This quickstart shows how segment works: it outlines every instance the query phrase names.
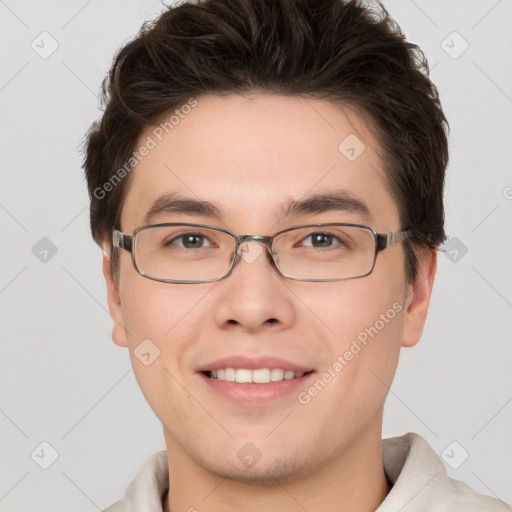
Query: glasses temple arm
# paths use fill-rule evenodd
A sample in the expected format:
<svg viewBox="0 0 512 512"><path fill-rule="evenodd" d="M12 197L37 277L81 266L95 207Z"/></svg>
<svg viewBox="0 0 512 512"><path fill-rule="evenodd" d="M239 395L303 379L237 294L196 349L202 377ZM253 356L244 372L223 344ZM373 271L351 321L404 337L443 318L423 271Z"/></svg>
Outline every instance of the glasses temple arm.
<svg viewBox="0 0 512 512"><path fill-rule="evenodd" d="M397 243L406 239L410 238L412 234L412 230L405 230L407 231L393 232L385 234L377 234L377 250L382 250L391 246Z"/></svg>
<svg viewBox="0 0 512 512"><path fill-rule="evenodd" d="M132 237L124 234L117 230L113 230L112 240L113 248L119 248L131 252L132 250Z"/></svg>

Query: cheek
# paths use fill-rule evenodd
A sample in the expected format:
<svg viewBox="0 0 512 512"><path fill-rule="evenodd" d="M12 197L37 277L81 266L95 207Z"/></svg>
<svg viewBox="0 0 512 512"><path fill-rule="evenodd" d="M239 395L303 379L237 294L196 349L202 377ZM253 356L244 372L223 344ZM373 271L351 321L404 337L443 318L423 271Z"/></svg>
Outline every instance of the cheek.
<svg viewBox="0 0 512 512"><path fill-rule="evenodd" d="M395 372L400 351L405 309L404 302L404 283L402 274L394 276L387 275L385 279L376 274L361 279L336 283L322 290L318 289L312 298L313 304L311 309L317 312L323 323L329 327L324 340L327 357L323 362L326 371L336 374L334 386L337 390L333 400L346 400L347 394L355 398L354 407L359 403L379 402L384 399Z"/></svg>
<svg viewBox="0 0 512 512"><path fill-rule="evenodd" d="M404 306L404 292L403 283L398 279L394 282L391 278L384 281L370 275L365 278L336 283L325 283L329 285L322 288L313 289L310 295L311 309L329 329L333 339L336 339L341 348L347 341L358 337L364 341L365 333L371 332L376 336L375 329L380 333L387 332L397 334L401 329Z"/></svg>
<svg viewBox="0 0 512 512"><path fill-rule="evenodd" d="M177 385L172 376L180 381L188 376L183 374L183 367L190 367L184 363L189 358L197 338L199 340L201 327L204 323L204 311L201 307L211 288L216 283L200 285L172 285L150 280L141 276L136 275L125 281L127 294L121 296L121 304L125 326L127 331L128 347L135 375L144 394L150 404L155 405L164 395L161 390ZM173 396L179 396L179 386L174 392Z"/></svg>
<svg viewBox="0 0 512 512"><path fill-rule="evenodd" d="M208 292L211 285L182 285L162 283L145 278L136 274L125 281L126 289L130 291L125 296L121 293L121 304L126 327L129 332L128 336L131 347L145 337L157 340L164 344L168 345L168 341L174 337L181 327L181 319L193 317L196 307Z"/></svg>
<svg viewBox="0 0 512 512"><path fill-rule="evenodd" d="M128 340L128 347L134 374L143 394L157 416L164 422L169 411L178 411L177 404L189 402L190 398L180 384L185 376L179 370L190 343L190 334L183 334L190 322L197 324L198 320L194 318L195 307L207 291L194 287L182 288L187 285L171 285L150 280L143 277L136 276L124 282L129 293L121 296L121 304Z"/></svg>
<svg viewBox="0 0 512 512"><path fill-rule="evenodd" d="M326 334L318 337L317 353L322 355L322 363L317 380L308 388L304 389L298 398L304 409L304 422L313 417L318 424L324 420L324 438L335 439L342 430L348 439L357 437L361 431L373 424L382 412L382 408L394 375L399 354L404 310L400 279L395 286L391 277L383 281L369 276L363 279L336 283L332 286L319 287L309 296L310 302L305 301L329 329L322 329ZM303 328L319 330L318 319L312 317L311 323Z"/></svg>
<svg viewBox="0 0 512 512"><path fill-rule="evenodd" d="M161 394L159 390L169 377L166 371L175 374L174 368L180 358L180 348L176 343L172 342L173 328L179 321L184 305L171 286L164 287L166 283L153 282L143 277L137 277L124 281L126 288L130 292L125 295L121 294L121 304L125 328L127 332L128 348L134 373L140 387L148 402L153 406Z"/></svg>

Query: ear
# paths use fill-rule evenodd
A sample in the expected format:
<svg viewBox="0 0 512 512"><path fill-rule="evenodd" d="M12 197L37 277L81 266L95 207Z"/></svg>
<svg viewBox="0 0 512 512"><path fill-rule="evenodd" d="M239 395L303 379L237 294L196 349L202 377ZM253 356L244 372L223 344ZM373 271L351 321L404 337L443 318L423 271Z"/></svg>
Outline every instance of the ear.
<svg viewBox="0 0 512 512"><path fill-rule="evenodd" d="M428 311L430 300L437 264L437 251L434 249L425 249L417 252L418 264L418 271L414 281L407 286L406 308L402 341L402 346L407 347L411 347L417 344L422 334Z"/></svg>
<svg viewBox="0 0 512 512"><path fill-rule="evenodd" d="M106 246L104 245L102 249L103 253L103 258L102 267L107 289L108 306L113 323L112 338L115 344L122 347L126 347L128 346L121 305L119 292L114 282L110 269L110 261L111 255Z"/></svg>

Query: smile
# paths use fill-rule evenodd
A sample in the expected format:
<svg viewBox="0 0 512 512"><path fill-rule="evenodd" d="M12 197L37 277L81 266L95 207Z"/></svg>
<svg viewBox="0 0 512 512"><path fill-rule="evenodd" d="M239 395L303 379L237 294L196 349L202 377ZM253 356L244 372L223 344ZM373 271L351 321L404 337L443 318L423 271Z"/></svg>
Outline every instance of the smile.
<svg viewBox="0 0 512 512"><path fill-rule="evenodd" d="M284 380L290 380L301 377L306 373L311 373L309 372L295 372L290 370L286 370L278 368L261 368L252 370L243 368L235 368L229 367L227 368L204 372L208 377L222 381L242 383L251 383L266 384L272 382L276 382Z"/></svg>

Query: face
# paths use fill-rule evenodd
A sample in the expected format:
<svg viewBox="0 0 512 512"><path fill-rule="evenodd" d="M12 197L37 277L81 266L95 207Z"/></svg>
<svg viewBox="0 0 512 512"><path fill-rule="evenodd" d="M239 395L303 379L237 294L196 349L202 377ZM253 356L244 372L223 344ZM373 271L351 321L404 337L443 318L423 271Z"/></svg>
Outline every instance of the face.
<svg viewBox="0 0 512 512"><path fill-rule="evenodd" d="M113 340L129 349L135 375L148 402L162 422L169 457L185 468L202 468L218 476L242 480L262 481L312 474L371 442L380 442L383 403L395 371L401 345L411 346L419 340L428 305L436 256L420 257L419 277L415 283L406 283L403 248L399 243L379 253L373 273L364 278L333 282L300 282L281 277L263 252L254 258L241 259L229 277L218 282L195 284L171 284L147 279L136 272L129 253L120 250L119 288L115 287L108 272L108 255L104 261L110 308L114 321ZM383 233L401 230L397 205L386 187L384 171L372 133L359 113L325 101L269 95L246 97L234 95L221 97L198 96L197 105L156 144L133 170L121 217L121 230L127 234L145 223L145 216L159 197L168 194L215 204L218 215L174 211L171 204L152 217L151 223L179 222L208 224L225 228L236 234L271 235L290 226L341 221L368 225ZM224 382L207 376L205 371L228 367L283 369L305 372L304 376L267 383ZM337 191L367 207L367 211L345 205L289 216L281 215L290 203ZM153 128L141 135L140 144L145 143ZM139 358L143 347L146 354L144 364Z"/></svg>

